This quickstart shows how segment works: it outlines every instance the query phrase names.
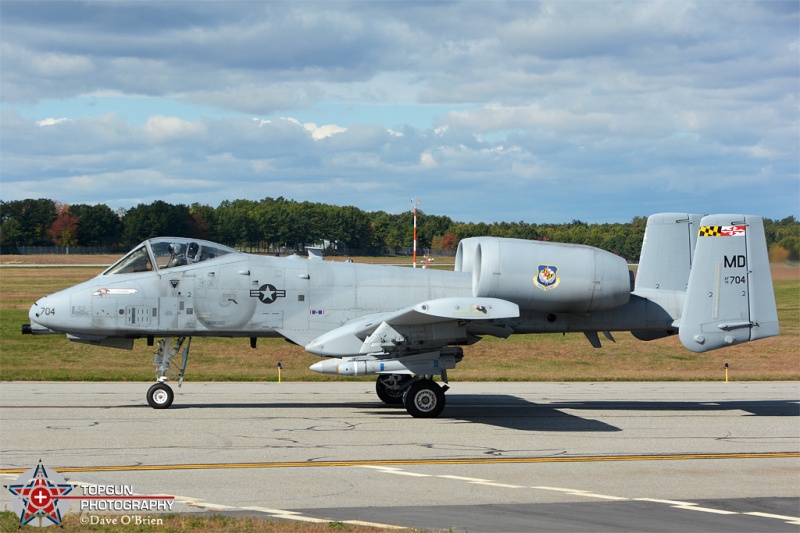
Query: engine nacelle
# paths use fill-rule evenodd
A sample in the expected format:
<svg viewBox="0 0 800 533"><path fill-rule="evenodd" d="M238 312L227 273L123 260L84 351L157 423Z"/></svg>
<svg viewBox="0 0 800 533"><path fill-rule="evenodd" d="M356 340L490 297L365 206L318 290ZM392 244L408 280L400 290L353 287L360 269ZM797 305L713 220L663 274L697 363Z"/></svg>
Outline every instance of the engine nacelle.
<svg viewBox="0 0 800 533"><path fill-rule="evenodd" d="M475 237L462 240L457 251L455 271L472 272L472 291L474 297L487 297L503 299L518 304L521 309L549 312L581 313L611 309L627 303L630 298L630 277L626 261L618 256L590 246L490 237Z"/></svg>

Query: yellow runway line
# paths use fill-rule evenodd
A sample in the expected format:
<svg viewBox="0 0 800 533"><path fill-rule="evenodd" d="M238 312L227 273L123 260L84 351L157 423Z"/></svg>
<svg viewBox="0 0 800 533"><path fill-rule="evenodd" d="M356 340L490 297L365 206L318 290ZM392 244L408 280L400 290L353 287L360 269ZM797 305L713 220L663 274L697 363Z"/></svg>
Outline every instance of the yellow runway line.
<svg viewBox="0 0 800 533"><path fill-rule="evenodd" d="M567 463L618 461L659 461L692 460L753 459L800 458L800 452L768 452L766 453L720 453L698 454L572 456L542 457L508 457L437 459L412 459L340 461L278 462L185 464L165 465L123 465L74 467L49 465L60 473L129 471L155 471L188 470L292 468L327 467L379 466L420 465L469 465L494 464ZM0 474L17 474L25 472L29 468L0 469Z"/></svg>

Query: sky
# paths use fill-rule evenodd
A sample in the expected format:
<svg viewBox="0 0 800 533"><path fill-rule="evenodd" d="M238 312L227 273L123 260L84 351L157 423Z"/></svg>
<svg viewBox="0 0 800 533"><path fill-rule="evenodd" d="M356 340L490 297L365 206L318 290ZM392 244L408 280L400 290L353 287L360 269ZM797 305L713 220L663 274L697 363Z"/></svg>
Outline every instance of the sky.
<svg viewBox="0 0 800 533"><path fill-rule="evenodd" d="M224 200L278 197L401 214L418 201L421 210L465 222L621 222L658 212L757 214L776 219L800 215L800 16L799 1L497 1L153 2L0 0L0 200L46 197L67 204L105 204L114 209L159 201L217 206Z"/></svg>

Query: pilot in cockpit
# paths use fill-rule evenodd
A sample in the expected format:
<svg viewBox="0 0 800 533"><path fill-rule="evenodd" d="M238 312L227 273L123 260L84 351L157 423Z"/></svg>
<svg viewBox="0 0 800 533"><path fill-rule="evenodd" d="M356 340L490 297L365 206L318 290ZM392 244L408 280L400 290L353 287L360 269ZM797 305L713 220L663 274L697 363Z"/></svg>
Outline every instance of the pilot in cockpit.
<svg viewBox="0 0 800 533"><path fill-rule="evenodd" d="M186 253L188 263L193 263L197 262L202 259L199 256L200 248L198 244L193 242L188 245L187 254Z"/></svg>
<svg viewBox="0 0 800 533"><path fill-rule="evenodd" d="M167 262L166 267L167 268L184 265L186 264L186 259L182 251L183 249L183 245L176 243L171 243L168 248L170 255L169 261Z"/></svg>

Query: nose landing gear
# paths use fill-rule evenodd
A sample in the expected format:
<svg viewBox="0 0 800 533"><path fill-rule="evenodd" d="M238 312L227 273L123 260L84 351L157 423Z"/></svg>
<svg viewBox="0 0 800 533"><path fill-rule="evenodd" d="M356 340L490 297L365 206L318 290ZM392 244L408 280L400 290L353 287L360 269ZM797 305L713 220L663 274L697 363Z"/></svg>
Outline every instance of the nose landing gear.
<svg viewBox="0 0 800 533"><path fill-rule="evenodd" d="M165 382L171 379L177 379L179 388L182 383L188 359L188 355L191 343L191 337L169 337L158 341L158 349L155 353L153 364L157 367L156 372L157 382L149 388L146 396L148 404L155 409L165 409L170 407L174 399L173 390ZM182 349L180 366L173 362L173 358Z"/></svg>
<svg viewBox="0 0 800 533"><path fill-rule="evenodd" d="M174 394L171 388L165 382L160 382L151 386L147 393L147 401L150 406L155 409L165 409L170 407L174 398Z"/></svg>

